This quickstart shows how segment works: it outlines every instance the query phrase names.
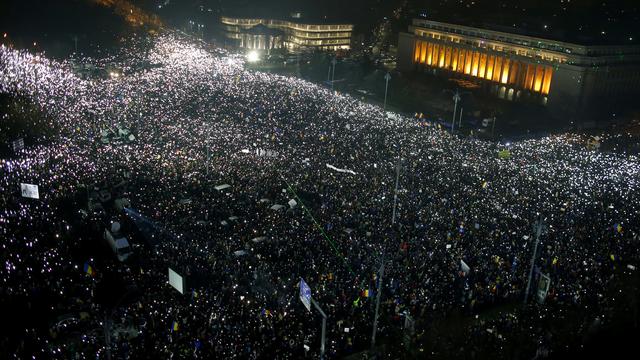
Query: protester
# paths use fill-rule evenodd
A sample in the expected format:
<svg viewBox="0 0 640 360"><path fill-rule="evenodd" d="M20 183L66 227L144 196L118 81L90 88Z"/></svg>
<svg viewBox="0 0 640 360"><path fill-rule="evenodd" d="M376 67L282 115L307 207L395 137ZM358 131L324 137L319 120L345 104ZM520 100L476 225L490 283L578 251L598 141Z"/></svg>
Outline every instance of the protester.
<svg viewBox="0 0 640 360"><path fill-rule="evenodd" d="M45 144L23 149L17 156L0 160L0 231L3 249L1 274L3 296L26 296L46 288L57 294L56 308L91 309L83 329L101 329L105 307L98 303L94 289L102 274L86 276L82 263L73 260L74 245L69 213L78 216L78 209L61 209L65 198L84 191L91 184L111 181L119 174L128 173L129 219L159 233L157 245L136 247L138 262L117 265L119 276L141 289L135 302L115 308L114 324L135 327L138 336L113 340L112 352L123 358L297 358L319 354L319 314L307 311L297 297L300 277L310 285L313 296L327 314L327 355L335 358L368 348L380 265L385 258L381 337L388 327L401 327L399 317L405 311L417 320L418 334L432 321L460 308L470 315L496 305L520 301L524 295L535 240L534 221L542 219L547 229L541 236L531 297L534 302L540 273L549 275L551 284L545 307L551 316L570 308L596 313L608 306L603 294L616 269L638 266L639 157L593 151L586 148L587 137L567 134L509 144L509 159L497 156L505 145L454 136L427 123L395 114L300 79L247 70L241 57L208 47L177 33L166 33L157 37L131 39L121 51L102 59L81 58L59 61L13 49L0 48L0 92L29 98L40 107L58 136ZM9 351L58 358L102 356L106 349L101 333L82 333L82 347L55 343L48 334L35 330L23 335L35 346L19 345ZM478 346L508 340L526 322L506 315L490 324L473 324L467 330ZM177 269L188 281L183 295L167 284L167 268ZM113 69L102 76L80 76L72 65L80 63ZM21 199L20 183L39 185L40 199ZM392 225L396 171L399 179L396 224ZM543 350L532 336L530 358ZM556 344L545 339L544 352ZM471 270L461 271L461 259Z"/></svg>

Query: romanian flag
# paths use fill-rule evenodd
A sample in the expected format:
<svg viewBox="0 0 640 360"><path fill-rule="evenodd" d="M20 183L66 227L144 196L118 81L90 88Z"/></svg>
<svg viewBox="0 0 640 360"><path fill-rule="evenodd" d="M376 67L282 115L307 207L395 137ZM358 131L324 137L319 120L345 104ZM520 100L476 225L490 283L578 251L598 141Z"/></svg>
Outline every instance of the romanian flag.
<svg viewBox="0 0 640 360"><path fill-rule="evenodd" d="M614 225L614 230L618 232L618 233L622 233L622 228L621 224L618 223Z"/></svg>
<svg viewBox="0 0 640 360"><path fill-rule="evenodd" d="M367 289L365 289L364 291L363 289L362 295L365 299L366 298L370 297L370 291Z"/></svg>
<svg viewBox="0 0 640 360"><path fill-rule="evenodd" d="M179 323L176 321L174 321L172 325L172 331L178 331L179 329Z"/></svg>
<svg viewBox="0 0 640 360"><path fill-rule="evenodd" d="M265 308L263 308L261 312L261 316L262 315L266 317L271 316L271 311Z"/></svg>
<svg viewBox="0 0 640 360"><path fill-rule="evenodd" d="M96 273L92 266L87 263L84 264L84 269L85 273L86 273L91 276L94 277Z"/></svg>
<svg viewBox="0 0 640 360"><path fill-rule="evenodd" d="M611 261L616 261L616 259L619 259L615 256L617 255L611 254L610 257Z"/></svg>

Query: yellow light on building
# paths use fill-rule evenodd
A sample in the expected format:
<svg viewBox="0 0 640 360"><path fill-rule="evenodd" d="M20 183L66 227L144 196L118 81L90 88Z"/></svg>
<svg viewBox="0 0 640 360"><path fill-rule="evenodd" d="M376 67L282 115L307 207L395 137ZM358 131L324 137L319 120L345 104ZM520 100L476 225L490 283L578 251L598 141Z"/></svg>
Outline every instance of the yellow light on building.
<svg viewBox="0 0 640 360"><path fill-rule="evenodd" d="M553 74L553 68L549 66L545 68L544 82L543 80L542 92L545 96L549 94L551 82Z"/></svg>
<svg viewBox="0 0 640 360"><path fill-rule="evenodd" d="M536 69L535 81L533 90L536 92L540 92L541 90L542 83L544 70L542 66L538 65Z"/></svg>
<svg viewBox="0 0 640 360"><path fill-rule="evenodd" d="M478 52L474 52L472 60L472 73L471 71L472 76L477 77L478 75L479 58L480 54Z"/></svg>
<svg viewBox="0 0 640 360"><path fill-rule="evenodd" d="M465 56L465 74L470 74L471 72L472 58L473 54L472 52L467 50Z"/></svg>
<svg viewBox="0 0 640 360"><path fill-rule="evenodd" d="M508 80L509 73L510 59L504 59L504 63L502 72L501 81L504 84L506 84Z"/></svg>
<svg viewBox="0 0 640 360"><path fill-rule="evenodd" d="M453 71L457 71L458 59L458 49L456 48L453 49L451 65Z"/></svg>
<svg viewBox="0 0 640 360"><path fill-rule="evenodd" d="M493 71L495 59L495 56L491 55L490 54L487 66L486 76L485 77L487 80L491 80L493 75Z"/></svg>

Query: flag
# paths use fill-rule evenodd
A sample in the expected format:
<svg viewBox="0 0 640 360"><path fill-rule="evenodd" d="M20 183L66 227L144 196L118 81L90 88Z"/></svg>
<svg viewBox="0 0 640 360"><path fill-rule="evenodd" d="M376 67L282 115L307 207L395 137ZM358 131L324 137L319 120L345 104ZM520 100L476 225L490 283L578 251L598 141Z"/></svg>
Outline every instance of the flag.
<svg viewBox="0 0 640 360"><path fill-rule="evenodd" d="M172 325L172 331L178 331L179 329L179 323L176 321L174 321Z"/></svg>
<svg viewBox="0 0 640 360"><path fill-rule="evenodd" d="M483 190L484 189L487 188L488 184L487 180L486 182L485 180L482 185Z"/></svg>
<svg viewBox="0 0 640 360"><path fill-rule="evenodd" d="M195 290L196 289L192 290L192 298L198 298L199 295L197 291Z"/></svg>
<svg viewBox="0 0 640 360"><path fill-rule="evenodd" d="M96 273L92 266L87 263L84 264L84 269L85 273L86 273L91 276L94 277Z"/></svg>
<svg viewBox="0 0 640 360"><path fill-rule="evenodd" d="M328 275L328 279L331 280L333 280L333 273L330 272Z"/></svg>
<svg viewBox="0 0 640 360"><path fill-rule="evenodd" d="M498 152L498 157L501 159L509 159L511 158L511 154L510 151L505 149Z"/></svg>
<svg viewBox="0 0 640 360"><path fill-rule="evenodd" d="M619 259L615 256L617 255L611 254L610 257L611 261L616 261L616 259Z"/></svg>
<svg viewBox="0 0 640 360"><path fill-rule="evenodd" d="M359 297L354 301L353 302L353 307L357 307L358 306L360 301L360 297Z"/></svg>
<svg viewBox="0 0 640 360"><path fill-rule="evenodd" d="M620 233L622 232L622 228L621 224L617 223L615 224L614 225L614 231L618 231L616 232Z"/></svg>
<svg viewBox="0 0 640 360"><path fill-rule="evenodd" d="M368 289L364 289L362 293L363 297L368 298L369 296L369 291Z"/></svg>
<svg viewBox="0 0 640 360"><path fill-rule="evenodd" d="M552 261L552 265L556 265L557 261L558 261L557 257L554 257Z"/></svg>

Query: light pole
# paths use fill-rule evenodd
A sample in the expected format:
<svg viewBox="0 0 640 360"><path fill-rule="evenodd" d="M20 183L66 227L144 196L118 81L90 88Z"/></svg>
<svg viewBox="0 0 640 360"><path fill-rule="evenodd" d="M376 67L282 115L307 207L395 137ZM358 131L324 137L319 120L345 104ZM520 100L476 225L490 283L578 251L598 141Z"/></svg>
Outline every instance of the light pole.
<svg viewBox="0 0 640 360"><path fill-rule="evenodd" d="M385 264L385 254L383 251L382 262L379 272L380 275L379 279L379 283L376 290L377 291L376 298L376 303L374 319L372 334L371 345L371 352L374 352L377 329L377 326L379 314L379 308L382 290Z"/></svg>
<svg viewBox="0 0 640 360"><path fill-rule="evenodd" d="M326 335L326 321L327 317L325 313L321 308L317 302L312 298L311 297L311 301L315 308L319 311L323 318L322 323L321 343L320 354L320 360L324 360L325 349Z"/></svg>
<svg viewBox="0 0 640 360"><path fill-rule="evenodd" d="M389 80L391 79L390 73L388 72L387 72L384 78L385 80L385 93L384 100L383 111L386 111L387 93Z"/></svg>
<svg viewBox="0 0 640 360"><path fill-rule="evenodd" d="M495 127L496 118L494 115L492 125L492 138L494 137L494 133Z"/></svg>
<svg viewBox="0 0 640 360"><path fill-rule="evenodd" d="M455 125L456 120L457 106L458 102L462 99L461 95L471 94L468 92L464 92L460 93L458 88L457 90L456 88L455 94L453 91L449 90L445 90L446 92L453 93L454 109L452 120L451 131L453 133Z"/></svg>
<svg viewBox="0 0 640 360"><path fill-rule="evenodd" d="M454 130L456 117L457 105L459 100L461 100L461 98L457 90L456 89L456 93L455 93L453 98L454 102L454 109L452 122L451 131L453 134Z"/></svg>
<svg viewBox="0 0 640 360"><path fill-rule="evenodd" d="M210 137L209 130L207 130L207 134L206 149L206 160L205 158L206 164L206 175L208 179L209 171L209 160L210 156L209 153L210 149L209 143Z"/></svg>
<svg viewBox="0 0 640 360"><path fill-rule="evenodd" d="M458 128L461 129L462 116L463 112L463 108L461 107L459 118Z"/></svg>
<svg viewBox="0 0 640 360"><path fill-rule="evenodd" d="M394 194L393 212L392 215L392 225L395 224L396 214L397 205L398 191L399 184L400 166L401 158L399 155L398 160L398 162L396 168L397 172L396 174L396 178Z"/></svg>
<svg viewBox="0 0 640 360"><path fill-rule="evenodd" d="M331 62L332 66L332 71L331 84L331 88L333 91L334 87L335 71L335 66L337 62L335 57L334 57Z"/></svg>
<svg viewBox="0 0 640 360"><path fill-rule="evenodd" d="M539 243L539 239L544 227L543 222L540 215L534 226L536 232L536 236L533 254L531 261L530 271L529 273L526 290L525 291L524 304L526 304L528 300L533 272L534 267L537 254L537 250Z"/></svg>

